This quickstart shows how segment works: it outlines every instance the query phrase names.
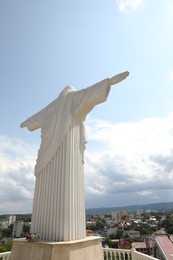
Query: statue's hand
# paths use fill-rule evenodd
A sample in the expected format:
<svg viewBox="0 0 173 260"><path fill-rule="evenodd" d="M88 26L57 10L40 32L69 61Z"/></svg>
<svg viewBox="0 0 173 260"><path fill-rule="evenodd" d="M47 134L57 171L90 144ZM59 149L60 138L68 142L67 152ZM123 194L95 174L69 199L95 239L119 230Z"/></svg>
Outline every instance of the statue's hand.
<svg viewBox="0 0 173 260"><path fill-rule="evenodd" d="M20 126L22 128L27 127L27 120L23 122Z"/></svg>
<svg viewBox="0 0 173 260"><path fill-rule="evenodd" d="M129 72L127 71L116 75L109 79L110 83L110 85L113 85L118 83L126 78L129 74Z"/></svg>

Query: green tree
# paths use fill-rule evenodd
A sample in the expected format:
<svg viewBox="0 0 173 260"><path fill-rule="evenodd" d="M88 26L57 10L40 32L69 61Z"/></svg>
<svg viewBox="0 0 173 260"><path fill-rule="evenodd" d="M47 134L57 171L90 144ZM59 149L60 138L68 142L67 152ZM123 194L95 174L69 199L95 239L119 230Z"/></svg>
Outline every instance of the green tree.
<svg viewBox="0 0 173 260"><path fill-rule="evenodd" d="M24 236L29 233L30 233L30 226L24 224L23 229L23 233L22 231L23 235Z"/></svg>
<svg viewBox="0 0 173 260"><path fill-rule="evenodd" d="M120 240L122 238L123 234L123 229L119 227L117 230L116 238Z"/></svg>
<svg viewBox="0 0 173 260"><path fill-rule="evenodd" d="M7 239L9 240L5 241L0 249L0 253L3 252L11 251L12 247L12 239Z"/></svg>
<svg viewBox="0 0 173 260"><path fill-rule="evenodd" d="M96 224L96 230L98 230L103 231L105 226L101 221L97 221Z"/></svg>
<svg viewBox="0 0 173 260"><path fill-rule="evenodd" d="M12 237L13 229L13 224L12 224L7 228L2 230L2 237L8 237L6 238L11 237Z"/></svg>
<svg viewBox="0 0 173 260"><path fill-rule="evenodd" d="M96 231L96 224L94 223L88 223L87 222L86 229Z"/></svg>
<svg viewBox="0 0 173 260"><path fill-rule="evenodd" d="M173 232L172 233L173 229L173 218L172 217L168 215L164 221L163 219L161 226L165 228L165 229L168 234L172 234Z"/></svg>

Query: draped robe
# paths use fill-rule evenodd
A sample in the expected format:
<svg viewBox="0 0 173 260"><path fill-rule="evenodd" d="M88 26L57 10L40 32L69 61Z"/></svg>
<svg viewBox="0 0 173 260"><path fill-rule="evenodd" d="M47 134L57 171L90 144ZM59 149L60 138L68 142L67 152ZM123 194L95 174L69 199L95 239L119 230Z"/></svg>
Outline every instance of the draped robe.
<svg viewBox="0 0 173 260"><path fill-rule="evenodd" d="M41 145L38 153L38 157L35 169L36 180L32 215L31 228L31 233L40 233L41 239L49 241L69 241L81 239L86 237L85 209L84 192L84 165L83 155L86 143L84 129L84 122L87 114L98 104L106 100L110 89L109 79L106 79L88 88L77 91L72 87L66 87L55 100L46 107L26 120L23 124L31 131L41 128Z"/></svg>

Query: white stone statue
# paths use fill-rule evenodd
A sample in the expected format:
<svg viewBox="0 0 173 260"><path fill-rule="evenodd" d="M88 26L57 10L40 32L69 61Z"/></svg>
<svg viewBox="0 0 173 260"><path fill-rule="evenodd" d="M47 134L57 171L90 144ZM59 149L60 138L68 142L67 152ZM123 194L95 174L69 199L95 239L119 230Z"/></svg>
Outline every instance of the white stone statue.
<svg viewBox="0 0 173 260"><path fill-rule="evenodd" d="M130 73L124 72L109 79L108 78L88 88L77 91L72 86L67 86L53 102L43 109L22 123L20 127L26 127L31 131L41 128L41 145L38 153L38 157L35 169L36 180L33 207L31 229L31 233L39 233L42 239L48 241L70 241L86 238L85 208L84 193L84 178L83 155L86 143L84 129L84 122L87 115L96 105L106 100L111 86L125 79Z"/></svg>

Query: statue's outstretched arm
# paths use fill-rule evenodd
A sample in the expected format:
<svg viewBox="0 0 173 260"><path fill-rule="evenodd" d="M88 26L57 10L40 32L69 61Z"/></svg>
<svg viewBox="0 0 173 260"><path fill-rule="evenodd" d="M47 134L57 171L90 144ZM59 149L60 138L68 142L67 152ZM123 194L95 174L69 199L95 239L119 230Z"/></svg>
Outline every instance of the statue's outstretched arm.
<svg viewBox="0 0 173 260"><path fill-rule="evenodd" d="M28 130L33 131L41 127L39 126L37 120L34 119L34 116L32 119L32 117L28 119L23 122L20 126L22 128L27 127Z"/></svg>
<svg viewBox="0 0 173 260"><path fill-rule="evenodd" d="M27 127L27 120L23 122L22 122L20 126L22 128Z"/></svg>
<svg viewBox="0 0 173 260"><path fill-rule="evenodd" d="M125 79L129 74L129 72L127 71L116 75L109 79L110 85L114 85Z"/></svg>
<svg viewBox="0 0 173 260"><path fill-rule="evenodd" d="M46 111L44 114L44 109L34 115L30 117L26 120L23 122L22 123L20 126L22 128L26 127L28 130L33 131L39 128L41 128L42 125L46 119Z"/></svg>
<svg viewBox="0 0 173 260"><path fill-rule="evenodd" d="M27 127L28 130L33 131L37 129L42 127L42 126L47 119L48 117L48 111L47 107L45 108L44 108L23 122L22 123L20 126L22 128Z"/></svg>

